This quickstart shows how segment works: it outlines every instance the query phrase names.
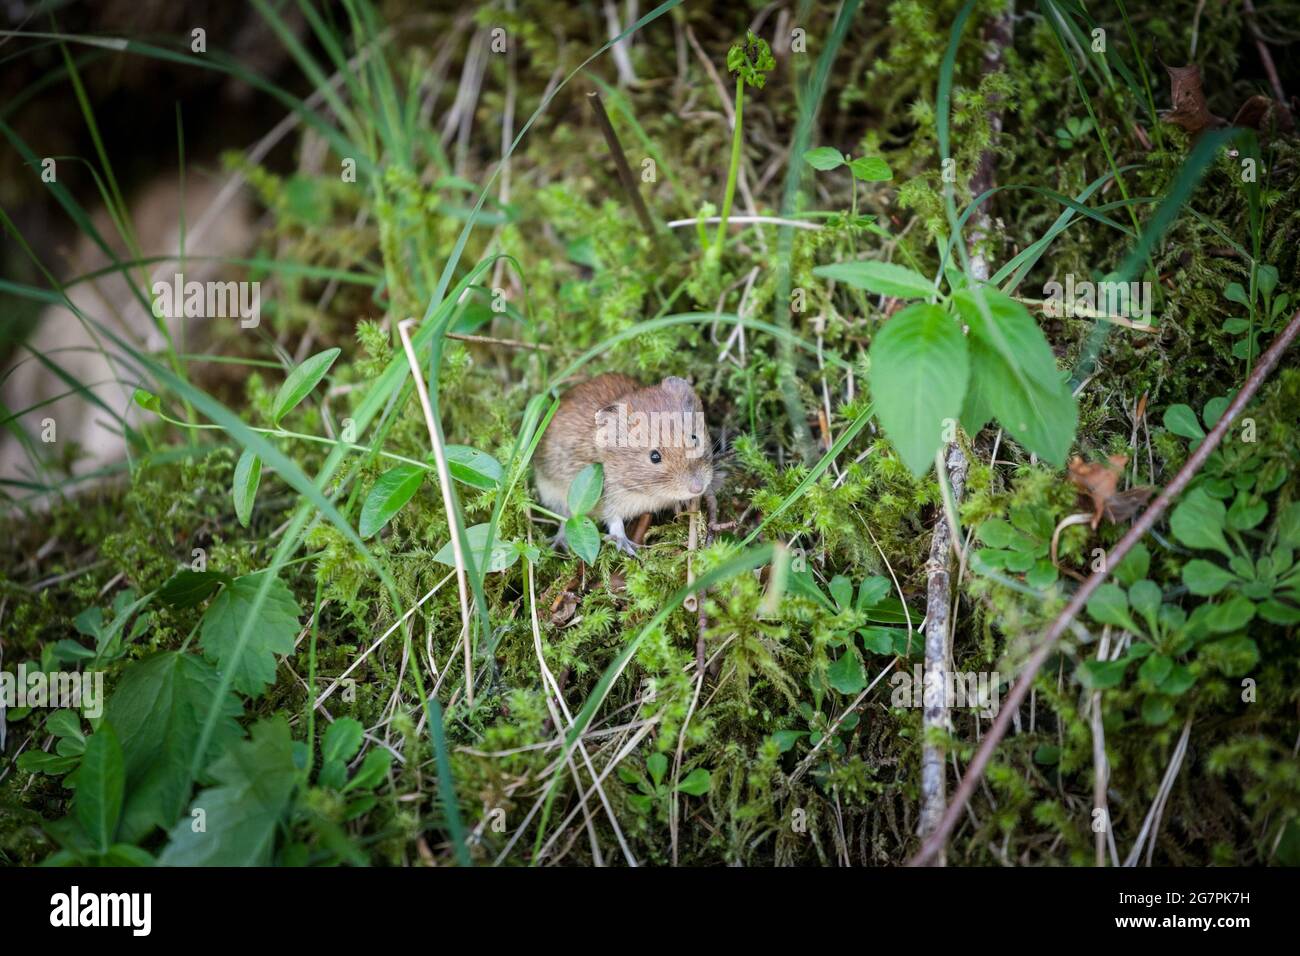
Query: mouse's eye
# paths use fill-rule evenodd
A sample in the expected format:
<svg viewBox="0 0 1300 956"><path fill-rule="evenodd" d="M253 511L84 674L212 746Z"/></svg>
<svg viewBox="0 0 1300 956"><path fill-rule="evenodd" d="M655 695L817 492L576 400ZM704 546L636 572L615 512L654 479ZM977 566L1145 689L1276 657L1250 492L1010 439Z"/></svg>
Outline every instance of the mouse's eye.
<svg viewBox="0 0 1300 956"><path fill-rule="evenodd" d="M690 440L692 445L698 444L698 438L696 434L692 434Z"/></svg>
<svg viewBox="0 0 1300 956"><path fill-rule="evenodd" d="M658 464L662 461L661 453L657 450L652 450L649 455L651 463Z"/></svg>

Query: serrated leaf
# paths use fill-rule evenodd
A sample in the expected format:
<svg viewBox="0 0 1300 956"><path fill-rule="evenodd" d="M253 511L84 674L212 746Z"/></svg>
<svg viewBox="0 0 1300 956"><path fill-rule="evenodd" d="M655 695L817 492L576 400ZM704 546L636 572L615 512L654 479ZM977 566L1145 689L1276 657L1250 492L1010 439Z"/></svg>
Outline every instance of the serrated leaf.
<svg viewBox="0 0 1300 956"><path fill-rule="evenodd" d="M483 490L491 490L497 487L503 474L502 466L491 455L469 446L457 445L446 445L445 450L449 471L453 478L469 486Z"/></svg>
<svg viewBox="0 0 1300 956"><path fill-rule="evenodd" d="M471 555L477 568L482 569L486 560L486 574L502 571L512 566L519 559L519 552L512 541L502 541L498 535L494 541L489 559L487 551L488 522L466 528L466 535ZM455 566L454 551L450 540L434 556L435 561L451 567Z"/></svg>
<svg viewBox="0 0 1300 956"><path fill-rule="evenodd" d="M376 480L363 505L359 522L358 533L362 539L371 537L380 530L404 507L420 488L425 474L424 468L408 464L400 464L385 472Z"/></svg>
<svg viewBox="0 0 1300 956"><path fill-rule="evenodd" d="M575 516L587 515L599 501L603 488L603 466L597 462L584 467L573 480L568 489L567 502L570 513Z"/></svg>
<svg viewBox="0 0 1300 956"><path fill-rule="evenodd" d="M844 155L838 150L831 147L819 147L805 151L803 155L804 161L814 168L820 171L831 170L845 164Z"/></svg>
<svg viewBox="0 0 1300 956"><path fill-rule="evenodd" d="M272 578L264 602L257 614L253 616L253 604L267 570L235 578L208 607L201 623L200 642L206 656L224 670L233 671L233 688L245 694L257 697L275 680L276 656L291 653L299 627L300 610L291 591L277 576ZM245 646L241 650L239 643L241 629L251 618L252 622Z"/></svg>
<svg viewBox="0 0 1300 956"><path fill-rule="evenodd" d="M260 480L262 464L260 458L249 449L245 449L237 462L232 485L232 492L236 514L241 525L248 528Z"/></svg>
<svg viewBox="0 0 1300 956"><path fill-rule="evenodd" d="M287 809L297 777L288 723L279 716L260 722L253 727L251 740L234 742L209 770L217 785L200 791L190 809L203 811L206 832L196 832L190 817L183 817L171 831L170 840L158 859L162 866L260 866L271 863L276 833Z"/></svg>
<svg viewBox="0 0 1300 956"><path fill-rule="evenodd" d="M290 373L278 392L272 404L271 418L274 425L278 427L283 417L303 400L325 376L341 352L340 348L331 348L308 358Z"/></svg>
<svg viewBox="0 0 1300 956"><path fill-rule="evenodd" d="M593 521L584 515L576 515L566 520L564 527L567 544L572 551L587 564L593 564L599 552L600 544L599 532Z"/></svg>
<svg viewBox="0 0 1300 956"><path fill-rule="evenodd" d="M933 282L917 272L900 265L872 260L864 260L826 265L813 268L814 275L839 282L874 293L902 299L926 299L935 293Z"/></svg>
<svg viewBox="0 0 1300 956"><path fill-rule="evenodd" d="M172 608L187 608L195 606L205 600L223 584L231 582L233 578L229 575L214 571L204 571L182 570L167 580L157 594L159 599Z"/></svg>
<svg viewBox="0 0 1300 956"><path fill-rule="evenodd" d="M121 816L125 782L123 754L120 744L111 724L102 721L97 731L88 738L77 776L76 794L72 802L75 816L95 848L102 853L113 843Z"/></svg>
<svg viewBox="0 0 1300 956"><path fill-rule="evenodd" d="M1077 421L1077 404L1044 335L1024 305L993 289L964 289L955 293L953 302L970 330L969 341L970 377L979 390L978 406L994 415L1004 428L1027 448L1056 466L1062 466L1074 438ZM986 319L976 298L982 294L990 316ZM972 414L968 402L966 411L972 421L984 413Z"/></svg>
<svg viewBox="0 0 1300 956"><path fill-rule="evenodd" d="M1095 621L1135 632L1139 630L1129 613L1127 595L1119 586L1109 582L1101 585L1087 601L1087 611Z"/></svg>
<svg viewBox="0 0 1300 956"><path fill-rule="evenodd" d="M936 305L916 303L895 314L876 335L871 345L871 391L877 416L903 463L918 477L927 471L942 444L946 422L954 424L961 410L969 373L966 341L955 319Z"/></svg>
<svg viewBox="0 0 1300 956"><path fill-rule="evenodd" d="M1226 509L1221 502L1210 497L1203 489L1198 487L1185 494L1170 518L1170 527L1175 537L1183 544L1192 548L1214 550L1231 559L1232 555L1222 531L1226 521Z"/></svg>
<svg viewBox="0 0 1300 956"><path fill-rule="evenodd" d="M104 717L117 731L124 755L128 794L120 834L124 840L139 841L157 826L169 828L184 807L191 788L190 768L202 726L214 702L220 679L213 666L195 655L165 651L128 666L107 704ZM243 733L235 719L242 713L242 706L233 694L225 695L204 763L216 757L225 746Z"/></svg>

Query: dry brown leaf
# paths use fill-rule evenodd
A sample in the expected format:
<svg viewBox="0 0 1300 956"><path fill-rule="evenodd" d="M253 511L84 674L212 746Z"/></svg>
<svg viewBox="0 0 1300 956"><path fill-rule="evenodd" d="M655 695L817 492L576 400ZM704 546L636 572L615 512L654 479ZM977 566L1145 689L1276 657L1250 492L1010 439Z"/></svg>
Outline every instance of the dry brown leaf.
<svg viewBox="0 0 1300 956"><path fill-rule="evenodd" d="M1165 66L1171 82L1171 98L1174 108L1163 113L1161 119L1178 125L1194 136L1207 128L1220 128L1226 125L1226 120L1210 112L1203 89L1201 71L1197 64L1180 67Z"/></svg>
<svg viewBox="0 0 1300 956"><path fill-rule="evenodd" d="M1120 520L1112 515L1126 513L1131 507L1129 500L1134 497L1131 492L1119 492L1119 482L1129 459L1127 455L1111 455L1106 463L1088 462L1077 456L1073 457L1068 464L1069 479L1094 503L1090 527L1095 530L1104 514L1112 522Z"/></svg>

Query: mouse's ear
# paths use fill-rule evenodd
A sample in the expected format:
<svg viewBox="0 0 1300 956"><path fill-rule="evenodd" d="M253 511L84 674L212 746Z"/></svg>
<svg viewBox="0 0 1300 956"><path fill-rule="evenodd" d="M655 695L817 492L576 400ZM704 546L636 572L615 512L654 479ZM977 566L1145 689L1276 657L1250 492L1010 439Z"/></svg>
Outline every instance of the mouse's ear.
<svg viewBox="0 0 1300 956"><path fill-rule="evenodd" d="M674 393L682 395L688 395L693 394L693 390L690 384L686 379L675 376L670 376L663 379L662 386L667 390Z"/></svg>

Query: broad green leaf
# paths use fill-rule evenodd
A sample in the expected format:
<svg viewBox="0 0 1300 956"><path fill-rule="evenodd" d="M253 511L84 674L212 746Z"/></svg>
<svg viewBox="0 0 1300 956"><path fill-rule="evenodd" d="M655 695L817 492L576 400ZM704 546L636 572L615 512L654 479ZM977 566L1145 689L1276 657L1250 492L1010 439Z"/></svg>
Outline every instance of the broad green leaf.
<svg viewBox="0 0 1300 956"><path fill-rule="evenodd" d="M667 757L663 753L655 752L646 758L646 768L654 785L657 787L661 784L667 771L668 765Z"/></svg>
<svg viewBox="0 0 1300 956"><path fill-rule="evenodd" d="M470 553L475 563L476 568L483 569L486 561L486 573L499 572L512 566L519 559L519 551L511 541L503 541L498 537L494 540L489 559L487 552L487 540L489 529L489 523L482 523L466 529ZM455 566L454 551L450 540L434 556L435 561L451 567Z"/></svg>
<svg viewBox="0 0 1300 956"><path fill-rule="evenodd" d="M1212 608L1206 618L1206 625L1212 633L1230 633L1241 629L1254 618L1256 611L1254 603L1239 594Z"/></svg>
<svg viewBox="0 0 1300 956"><path fill-rule="evenodd" d="M1249 497L1243 493L1237 495L1233 503L1229 508L1226 517L1227 527L1237 531L1251 530L1260 524L1267 515L1268 511L1268 504L1262 500L1251 501Z"/></svg>
<svg viewBox="0 0 1300 956"><path fill-rule="evenodd" d="M1076 674L1084 686L1091 690L1104 690L1118 685L1123 680L1129 661L1126 657L1113 661L1103 661L1092 659L1084 661L1079 667Z"/></svg>
<svg viewBox="0 0 1300 956"><path fill-rule="evenodd" d="M1187 438L1196 440L1205 438L1205 432L1201 427L1193 410L1187 404L1176 404L1168 407L1165 411L1163 418L1164 427L1174 434Z"/></svg>
<svg viewBox="0 0 1300 956"><path fill-rule="evenodd" d="M890 594L892 590L892 582L887 578L880 575L873 575L863 579L859 584L856 606L859 611L874 607Z"/></svg>
<svg viewBox="0 0 1300 956"><path fill-rule="evenodd" d="M874 293L902 299L918 299L927 298L936 293L933 282L917 272L900 265L872 260L864 260L826 265L813 268L814 275L839 282Z"/></svg>
<svg viewBox="0 0 1300 956"><path fill-rule="evenodd" d="M867 679L861 660L853 650L847 650L827 669L827 679L830 686L840 694L851 695L861 692L866 685Z"/></svg>
<svg viewBox="0 0 1300 956"><path fill-rule="evenodd" d="M961 410L969 372L966 341L954 317L935 305L916 303L895 314L877 333L871 345L871 391L876 415L903 462L918 477L927 471L943 442L945 425L954 426Z"/></svg>
<svg viewBox="0 0 1300 956"><path fill-rule="evenodd" d="M80 763L81 756L64 756L39 750L28 750L19 755L16 762L18 769L27 773L41 773L51 775L59 775L71 770Z"/></svg>
<svg viewBox="0 0 1300 956"><path fill-rule="evenodd" d="M1279 517L1277 525L1278 541L1280 546L1292 549L1300 549L1300 502L1295 502L1288 506Z"/></svg>
<svg viewBox="0 0 1300 956"><path fill-rule="evenodd" d="M1170 527L1175 537L1183 544L1192 548L1215 550L1229 558L1233 557L1223 533L1226 517L1226 509L1222 502L1212 498L1201 488L1197 487L1184 495L1170 517Z"/></svg>
<svg viewBox="0 0 1300 956"><path fill-rule="evenodd" d="M408 464L400 464L385 472L378 478L363 504L358 530L359 535L364 539L372 536L380 530L404 507L420 488L425 474L424 468Z"/></svg>
<svg viewBox="0 0 1300 956"><path fill-rule="evenodd" d="M445 449L449 470L453 478L469 486L483 490L491 490L496 488L503 475L503 468L491 455L469 446L457 445L447 445Z"/></svg>
<svg viewBox="0 0 1300 956"><path fill-rule="evenodd" d="M1193 559L1184 566L1182 572L1182 580L1192 594L1203 596L1212 596L1218 594L1235 580L1234 575L1214 563L1201 559Z"/></svg>
<svg viewBox="0 0 1300 956"><path fill-rule="evenodd" d="M1101 585L1087 601L1087 610L1090 616L1099 623L1106 624L1134 632L1140 631L1129 613L1127 596L1122 588L1115 584L1107 582Z"/></svg>
<svg viewBox="0 0 1300 956"><path fill-rule="evenodd" d="M190 766L203 722L214 702L220 679L212 665L193 654L163 651L127 667L108 702L104 716L118 733L125 759L127 798L120 834L123 840L139 841L157 827L170 827L184 807L191 790ZM240 702L232 693L221 702L219 719L204 764L215 758L227 744L243 735L236 719L243 711Z"/></svg>
<svg viewBox="0 0 1300 956"><path fill-rule="evenodd" d="M992 289L962 289L954 295L955 306L969 329L970 377L978 399L966 403L962 421L982 426L977 420L990 412L1014 438L1048 462L1061 467L1074 440L1077 419L1077 404L1042 331L1022 304ZM986 320L977 299L982 294L990 315Z"/></svg>
<svg viewBox="0 0 1300 956"><path fill-rule="evenodd" d="M73 801L76 818L96 849L103 853L114 841L122 810L125 780L123 752L112 726L107 722L101 722L96 732L88 738L77 776L76 794Z"/></svg>
<svg viewBox="0 0 1300 956"><path fill-rule="evenodd" d="M1133 610L1140 614L1153 626L1162 602L1162 595L1160 587L1150 580L1144 579L1133 584L1128 593L1128 601Z"/></svg>
<svg viewBox="0 0 1300 956"><path fill-rule="evenodd" d="M852 584L848 577L841 575L835 575L829 583L828 588L832 597L841 610L849 608L852 602Z"/></svg>
<svg viewBox="0 0 1300 956"><path fill-rule="evenodd" d="M46 720L45 730L56 737L84 741L84 737L81 727L81 718L77 711L70 709L60 709L51 714Z"/></svg>
<svg viewBox="0 0 1300 956"><path fill-rule="evenodd" d="M1126 587L1131 587L1136 581L1146 578L1150 564L1150 553L1145 544L1139 542L1128 552L1114 570L1114 575L1117 581Z"/></svg>
<svg viewBox="0 0 1300 956"><path fill-rule="evenodd" d="M274 425L278 427L281 420L307 396L325 376L341 351L337 348L331 348L308 358L289 374L273 401L271 417Z"/></svg>
<svg viewBox="0 0 1300 956"><path fill-rule="evenodd" d="M993 548L1004 549L1012 547L1013 542L1020 538L1021 534L1006 520L997 518L991 518L980 523L977 529L977 536L983 542Z"/></svg>
<svg viewBox="0 0 1300 956"><path fill-rule="evenodd" d="M289 804L298 773L293 763L293 746L287 722L281 715L255 724L250 740L233 742L209 770L215 785L200 792L193 801L191 815L182 817L171 830L170 839L158 860L164 866L265 866L271 862L276 834ZM202 811L204 832L196 832L191 820L195 811Z"/></svg>
<svg viewBox="0 0 1300 956"><path fill-rule="evenodd" d="M603 489L603 466L599 463L594 463L585 467L571 482L567 495L567 503L571 514L577 516L588 514L595 506L599 500Z"/></svg>
<svg viewBox="0 0 1300 956"><path fill-rule="evenodd" d="M229 575L214 571L204 571L182 570L167 580L157 594L159 599L172 608L187 608L195 606L205 600L224 583L229 583L234 579Z"/></svg>
<svg viewBox="0 0 1300 956"><path fill-rule="evenodd" d="M1174 666L1173 660L1167 656L1157 653L1152 653L1144 660L1138 672L1140 678L1157 687L1168 677Z"/></svg>
<svg viewBox="0 0 1300 956"><path fill-rule="evenodd" d="M242 625L252 614L252 607L264 575L271 572L264 571L238 577L218 595L206 610L201 624L200 643L206 656L222 669L233 671L233 685L240 693L259 697L275 679L276 655L291 654L299 627L300 610L291 591L278 577L273 578L244 648L237 646Z"/></svg>
<svg viewBox="0 0 1300 956"><path fill-rule="evenodd" d="M596 524L590 519L581 513L566 520L564 527L566 541L572 552L588 564L593 564L600 550L600 537Z"/></svg>
<svg viewBox="0 0 1300 956"><path fill-rule="evenodd" d="M378 747L368 752L357 771L342 789L344 793L354 790L372 790L386 777L391 765L392 755L390 751L382 747Z"/></svg>
<svg viewBox="0 0 1300 956"><path fill-rule="evenodd" d="M888 181L893 179L893 171L884 159L879 157L860 157L851 161L849 165L853 175L856 179L867 182Z"/></svg>
<svg viewBox="0 0 1300 956"><path fill-rule="evenodd" d="M830 147L819 147L805 151L802 158L811 166L820 171L831 170L845 164L844 155L837 149Z"/></svg>
<svg viewBox="0 0 1300 956"><path fill-rule="evenodd" d="M697 768L680 781L677 790L692 796L701 796L711 788L711 776L709 771L703 768Z"/></svg>
<svg viewBox="0 0 1300 956"><path fill-rule="evenodd" d="M1212 429L1218 422L1229 406L1230 402L1228 397L1220 397L1212 398L1207 402L1203 410L1203 419L1206 427Z"/></svg>
<svg viewBox="0 0 1300 956"><path fill-rule="evenodd" d="M1173 703L1169 698L1162 695L1147 695L1142 702L1141 715L1143 722L1149 726L1161 726L1167 723L1174 713Z"/></svg>
<svg viewBox="0 0 1300 956"><path fill-rule="evenodd" d="M262 464L260 458L250 450L245 449L241 455L235 468L232 491L237 518L242 526L248 528L260 480Z"/></svg>
<svg viewBox="0 0 1300 956"><path fill-rule="evenodd" d="M322 759L326 762L336 760L345 762L351 760L358 752L363 742L364 728L360 722L350 716L336 719L329 727L323 736L321 746Z"/></svg>

